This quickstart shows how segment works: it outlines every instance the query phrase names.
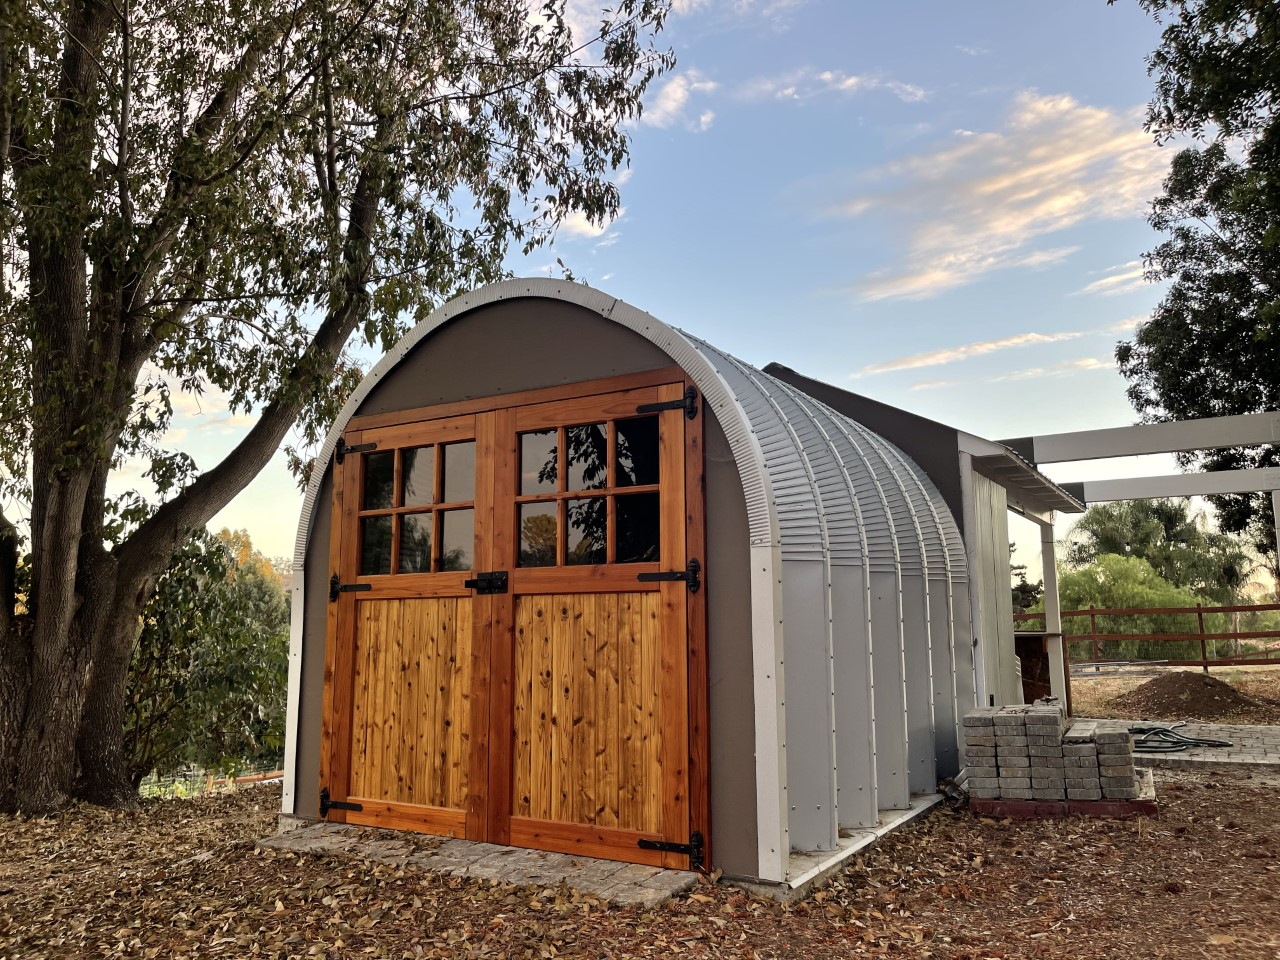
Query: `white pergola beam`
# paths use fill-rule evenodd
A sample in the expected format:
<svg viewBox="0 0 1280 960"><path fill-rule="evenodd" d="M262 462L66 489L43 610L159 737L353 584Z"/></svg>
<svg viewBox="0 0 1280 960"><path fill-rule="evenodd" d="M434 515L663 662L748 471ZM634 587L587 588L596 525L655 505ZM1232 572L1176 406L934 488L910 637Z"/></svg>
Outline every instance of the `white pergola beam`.
<svg viewBox="0 0 1280 960"><path fill-rule="evenodd" d="M1280 490L1280 469L1243 469L1238 470L1105 480L1097 480L1062 484L1063 488L1085 503L1151 498L1204 496L1249 493Z"/></svg>
<svg viewBox="0 0 1280 960"><path fill-rule="evenodd" d="M1219 417L1054 434L1001 441L1037 465L1064 462L1152 454L1182 452L1272 443L1280 443L1280 412L1269 411L1261 413Z"/></svg>

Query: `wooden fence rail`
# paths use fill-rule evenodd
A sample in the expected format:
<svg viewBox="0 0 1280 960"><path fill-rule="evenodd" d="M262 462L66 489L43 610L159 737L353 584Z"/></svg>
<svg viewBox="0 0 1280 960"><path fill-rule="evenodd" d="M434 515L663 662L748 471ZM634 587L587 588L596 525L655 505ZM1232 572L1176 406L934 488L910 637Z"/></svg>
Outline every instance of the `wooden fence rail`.
<svg viewBox="0 0 1280 960"><path fill-rule="evenodd" d="M1064 629L1063 641L1067 646L1069 662L1083 665L1107 662L1116 658L1103 659L1102 644L1113 642L1199 642L1200 659L1170 659L1160 658L1159 662L1172 666L1199 666L1207 673L1213 667L1256 665L1280 665L1280 644L1274 648L1219 656L1217 648L1219 642L1280 638L1280 630L1222 631L1207 631L1205 623L1205 615L1252 613L1280 610L1280 603L1266 604L1156 608L1092 608L1060 611L1064 622L1074 618L1089 617L1089 632L1069 633ZM1166 631L1158 633L1103 633L1098 630L1098 617L1157 616L1196 616L1197 629L1193 631ZM1091 643L1091 659L1078 658L1070 654L1071 644ZM1015 624L1044 619L1044 613L1014 614ZM1214 644L1211 657L1209 645Z"/></svg>

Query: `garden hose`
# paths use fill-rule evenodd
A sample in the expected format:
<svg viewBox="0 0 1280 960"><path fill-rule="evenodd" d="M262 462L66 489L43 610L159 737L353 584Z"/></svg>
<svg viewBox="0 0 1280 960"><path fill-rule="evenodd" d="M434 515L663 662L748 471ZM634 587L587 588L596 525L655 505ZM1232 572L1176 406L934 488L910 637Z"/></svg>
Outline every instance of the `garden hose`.
<svg viewBox="0 0 1280 960"><path fill-rule="evenodd" d="M1178 732L1175 728L1185 726L1185 722L1178 722L1171 725L1139 726L1130 726L1129 731L1134 737L1134 753L1168 753L1185 751L1192 747L1213 747L1224 748L1233 746L1232 742L1223 740L1190 737Z"/></svg>

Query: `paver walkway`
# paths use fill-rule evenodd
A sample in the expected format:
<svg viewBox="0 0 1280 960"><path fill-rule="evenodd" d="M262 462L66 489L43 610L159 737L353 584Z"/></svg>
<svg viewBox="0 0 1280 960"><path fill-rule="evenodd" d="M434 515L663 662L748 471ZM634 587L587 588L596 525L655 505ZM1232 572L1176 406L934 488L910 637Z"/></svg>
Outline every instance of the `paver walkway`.
<svg viewBox="0 0 1280 960"><path fill-rule="evenodd" d="M1232 747L1192 747L1183 752L1165 753L1134 753L1137 765L1179 769L1247 769L1257 772L1280 773L1280 727L1224 724L1188 723L1175 728L1178 733L1189 737L1230 741ZM1099 729L1119 729L1137 726L1172 726L1172 724L1156 721L1097 720Z"/></svg>
<svg viewBox="0 0 1280 960"><path fill-rule="evenodd" d="M468 841L332 823L316 823L259 841L260 846L299 853L333 854L397 866L409 865L445 875L545 887L562 885L615 904L650 909L697 885L699 877L695 873Z"/></svg>

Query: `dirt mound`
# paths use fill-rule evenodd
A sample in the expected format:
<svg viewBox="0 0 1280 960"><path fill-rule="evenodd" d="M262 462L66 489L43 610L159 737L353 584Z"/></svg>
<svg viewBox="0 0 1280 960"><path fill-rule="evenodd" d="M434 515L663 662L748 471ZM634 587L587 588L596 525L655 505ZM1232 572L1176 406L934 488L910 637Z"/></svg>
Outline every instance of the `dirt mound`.
<svg viewBox="0 0 1280 960"><path fill-rule="evenodd" d="M1218 678L1198 672L1180 671L1162 675L1113 700L1111 706L1125 715L1142 719L1219 721L1232 720L1273 723L1278 704L1249 697Z"/></svg>

